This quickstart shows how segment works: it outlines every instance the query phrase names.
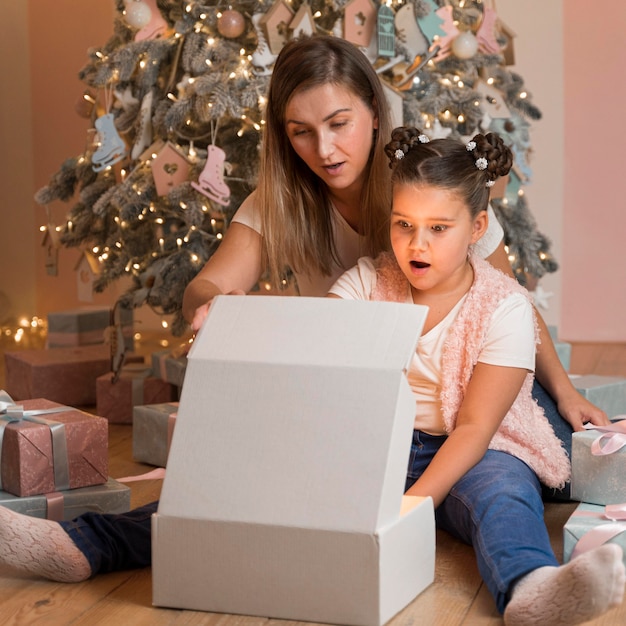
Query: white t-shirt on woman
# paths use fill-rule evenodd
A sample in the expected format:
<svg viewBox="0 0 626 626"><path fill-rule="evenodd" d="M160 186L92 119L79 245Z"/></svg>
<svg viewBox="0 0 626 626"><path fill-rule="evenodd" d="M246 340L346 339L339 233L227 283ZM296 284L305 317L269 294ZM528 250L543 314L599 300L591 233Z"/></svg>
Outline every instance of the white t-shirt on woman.
<svg viewBox="0 0 626 626"><path fill-rule="evenodd" d="M330 288L343 272L354 266L363 254L364 237L360 235L352 228L338 211L333 206L333 230L335 238L335 242L341 265L335 264L331 275L327 276L316 274L295 274L300 295L305 296L325 296ZM488 210L488 229L479 241L474 246L475 253L484 258L489 257L496 249L503 238L503 230L489 205ZM258 208L255 204L255 192L246 198L233 217L231 221L242 224L261 234L261 219Z"/></svg>

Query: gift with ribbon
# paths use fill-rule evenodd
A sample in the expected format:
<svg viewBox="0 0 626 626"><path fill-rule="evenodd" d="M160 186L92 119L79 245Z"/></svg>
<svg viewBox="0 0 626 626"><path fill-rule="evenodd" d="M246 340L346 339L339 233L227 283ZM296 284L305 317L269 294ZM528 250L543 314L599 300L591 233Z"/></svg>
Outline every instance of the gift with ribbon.
<svg viewBox="0 0 626 626"><path fill-rule="evenodd" d="M577 501L599 505L617 504L626 501L626 422L625 415L620 415L608 426L585 425L585 431L572 433L572 459L571 498Z"/></svg>
<svg viewBox="0 0 626 626"><path fill-rule="evenodd" d="M563 563L568 561L583 553L609 542L621 545L626 553L626 503L613 504L604 506L585 503L581 503L572 514L564 526L563 557Z"/></svg>
<svg viewBox="0 0 626 626"><path fill-rule="evenodd" d="M99 377L96 382L97 413L107 419L110 423L127 424L133 424L133 408L138 405L152 404L175 401L177 397L177 391L175 386L163 380L152 375L152 367L142 364L131 364L124 365L117 378L110 372Z"/></svg>
<svg viewBox="0 0 626 626"><path fill-rule="evenodd" d="M0 391L0 490L22 497L103 484L108 480L108 423L105 419L44 399L26 400L17 405L5 391Z"/></svg>
<svg viewBox="0 0 626 626"><path fill-rule="evenodd" d="M167 458L176 421L178 406L177 402L154 404L135 406L133 410L133 458L137 461L146 463L160 467L166 467Z"/></svg>
<svg viewBox="0 0 626 626"><path fill-rule="evenodd" d="M154 375L180 388L182 387L187 365L187 355L190 345L184 344L177 348L170 350L162 350L153 353L151 358Z"/></svg>
<svg viewBox="0 0 626 626"><path fill-rule="evenodd" d="M112 324L113 310L107 306L85 306L72 309L47 313L48 326L47 341L47 347L71 347L106 343L105 338L107 330ZM133 335L133 309L120 308L120 320L126 350L132 351L134 346Z"/></svg>
<svg viewBox="0 0 626 626"><path fill-rule="evenodd" d="M126 485L109 477L107 482L103 484L38 495L19 497L0 490L0 505L22 514L56 521L71 520L87 512L119 514L130 510L130 501L131 489Z"/></svg>

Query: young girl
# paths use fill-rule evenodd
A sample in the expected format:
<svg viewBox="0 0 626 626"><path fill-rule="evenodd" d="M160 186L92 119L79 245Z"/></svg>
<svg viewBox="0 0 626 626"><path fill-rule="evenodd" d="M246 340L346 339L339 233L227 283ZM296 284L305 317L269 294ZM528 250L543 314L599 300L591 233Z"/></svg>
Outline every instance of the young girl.
<svg viewBox="0 0 626 626"><path fill-rule="evenodd" d="M473 254L473 248L486 230L489 189L496 177L508 174L512 154L496 134L477 135L466 146L450 138L432 141L415 128L398 128L385 149L392 162L393 204L390 223L392 254L360 259L356 267L345 273L330 290L332 295L343 298L410 302L429 306L428 318L408 375L416 397L415 427L406 487L407 494L434 497L437 525L474 547L481 574L507 624L572 625L594 618L622 601L625 578L621 547L609 543L559 568L544 524L540 482L557 489L569 478L569 460L545 417L531 396L537 323L527 293L518 283Z"/></svg>

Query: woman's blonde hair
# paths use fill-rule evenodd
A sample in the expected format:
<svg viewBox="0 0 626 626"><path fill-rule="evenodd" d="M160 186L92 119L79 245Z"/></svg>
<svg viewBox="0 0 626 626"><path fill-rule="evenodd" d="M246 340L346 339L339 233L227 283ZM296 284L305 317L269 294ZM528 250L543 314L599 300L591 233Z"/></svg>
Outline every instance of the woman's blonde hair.
<svg viewBox="0 0 626 626"><path fill-rule="evenodd" d="M291 145L286 131L285 112L291 98L296 92L327 84L333 84L346 88L358 97L378 117L378 130L374 131L370 157L364 175L364 184L360 200L361 216L359 230L366 243L361 253L375 256L389 247L387 223L391 198L389 169L383 147L391 132L390 113L380 79L363 53L353 44L338 37L326 35L313 35L288 42L277 57L269 87L259 181L256 193L261 216L266 268L272 281L277 282L288 268L298 273L320 273L328 276L339 261L333 235L333 215L327 187L296 154Z"/></svg>

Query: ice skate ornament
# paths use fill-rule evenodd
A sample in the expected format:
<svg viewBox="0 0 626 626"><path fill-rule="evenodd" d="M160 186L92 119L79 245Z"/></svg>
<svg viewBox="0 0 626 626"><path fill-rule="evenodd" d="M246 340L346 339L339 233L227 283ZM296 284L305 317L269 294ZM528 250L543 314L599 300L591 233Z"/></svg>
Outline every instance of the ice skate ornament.
<svg viewBox="0 0 626 626"><path fill-rule="evenodd" d="M212 144L207 147L207 158L206 163L199 177L198 182L191 182L192 187L210 199L223 206L227 206L230 201L230 190L223 177L225 154L223 150L217 146Z"/></svg>
<svg viewBox="0 0 626 626"><path fill-rule="evenodd" d="M97 118L94 123L98 134L98 147L92 156L92 168L95 172L99 172L111 166L125 158L127 151L125 143L119 135L115 127L113 114L107 113Z"/></svg>
<svg viewBox="0 0 626 626"><path fill-rule="evenodd" d="M140 124L131 153L131 159L136 160L150 144L152 140L152 108L153 94L151 90L143 98L139 114Z"/></svg>
<svg viewBox="0 0 626 626"><path fill-rule="evenodd" d="M251 19L258 41L256 50L252 55L251 61L255 74L262 76L272 74L272 67L277 55L272 53L266 41L261 22L264 16L262 12L253 15Z"/></svg>

